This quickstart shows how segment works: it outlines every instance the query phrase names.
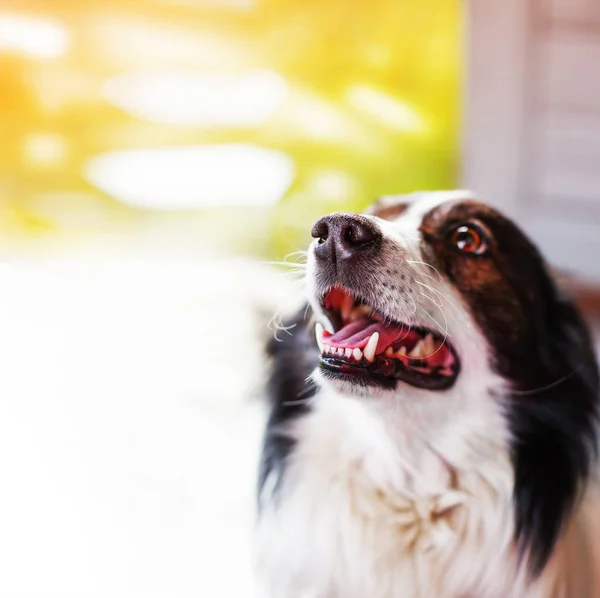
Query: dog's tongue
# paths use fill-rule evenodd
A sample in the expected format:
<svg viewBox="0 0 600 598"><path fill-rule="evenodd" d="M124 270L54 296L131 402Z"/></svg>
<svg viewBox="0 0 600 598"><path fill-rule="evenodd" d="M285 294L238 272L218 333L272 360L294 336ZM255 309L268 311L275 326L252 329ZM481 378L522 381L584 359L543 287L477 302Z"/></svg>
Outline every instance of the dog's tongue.
<svg viewBox="0 0 600 598"><path fill-rule="evenodd" d="M399 339L405 338L409 331L401 324L397 324L386 325L380 321L375 321L368 318L364 318L345 325L333 335L327 332L324 333L328 345L340 348L364 348L367 344L370 338L375 332L379 332L379 340L377 346L377 353L383 352L389 346Z"/></svg>

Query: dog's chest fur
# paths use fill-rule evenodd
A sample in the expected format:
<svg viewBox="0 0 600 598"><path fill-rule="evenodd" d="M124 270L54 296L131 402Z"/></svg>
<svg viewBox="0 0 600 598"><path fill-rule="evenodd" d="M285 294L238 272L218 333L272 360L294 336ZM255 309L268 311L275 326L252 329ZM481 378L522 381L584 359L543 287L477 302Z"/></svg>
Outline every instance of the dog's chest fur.
<svg viewBox="0 0 600 598"><path fill-rule="evenodd" d="M298 441L287 463L281 487L273 498L264 497L258 533L260 566L267 571L271 594L280 598L310 597L315 598L471 598L512 596L520 583L515 579L511 495L513 480L500 416L471 410L470 418L449 417L441 400L439 406L440 418L432 418L432 404L421 412L413 400L384 410L375 399L353 398L322 390L315 399L313 411L286 431Z"/></svg>

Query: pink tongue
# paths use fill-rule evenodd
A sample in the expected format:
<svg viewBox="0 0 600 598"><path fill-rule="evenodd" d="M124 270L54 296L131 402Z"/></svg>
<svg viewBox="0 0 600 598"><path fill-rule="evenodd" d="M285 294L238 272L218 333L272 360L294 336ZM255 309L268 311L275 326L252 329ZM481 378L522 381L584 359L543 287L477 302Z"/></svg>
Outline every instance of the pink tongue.
<svg viewBox="0 0 600 598"><path fill-rule="evenodd" d="M348 324L331 336L328 332L323 333L328 345L336 347L347 348L364 348L373 333L379 332L379 339L377 347L377 353L385 352L385 349L396 341L404 338L408 335L408 331L400 324L394 324L387 326L382 322L365 318Z"/></svg>

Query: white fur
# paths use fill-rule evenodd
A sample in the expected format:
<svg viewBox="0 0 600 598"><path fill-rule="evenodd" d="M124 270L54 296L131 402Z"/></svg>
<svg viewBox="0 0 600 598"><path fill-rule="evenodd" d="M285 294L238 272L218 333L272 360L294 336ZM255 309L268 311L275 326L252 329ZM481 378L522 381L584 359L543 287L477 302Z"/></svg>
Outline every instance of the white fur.
<svg viewBox="0 0 600 598"><path fill-rule="evenodd" d="M423 215L440 202L467 196L464 192L448 194L434 194L410 208L395 222L376 221L397 250L395 264L401 254L401 270L410 281L410 293L383 304L385 315L446 333L461 358L462 369L455 385L449 391L431 392L400 383L395 391L361 389L323 379L317 370L314 375L322 389L315 398L312 412L283 431L298 441L285 471L284 484L275 498L265 489L257 533L259 570L271 598L579 598L560 585L560 557L554 558L537 584L529 585L513 544L514 527L512 505L513 472L508 454L508 430L501 410L505 384L491 369L486 341L450 283L421 261L419 227ZM308 283L312 275L309 255Z"/></svg>

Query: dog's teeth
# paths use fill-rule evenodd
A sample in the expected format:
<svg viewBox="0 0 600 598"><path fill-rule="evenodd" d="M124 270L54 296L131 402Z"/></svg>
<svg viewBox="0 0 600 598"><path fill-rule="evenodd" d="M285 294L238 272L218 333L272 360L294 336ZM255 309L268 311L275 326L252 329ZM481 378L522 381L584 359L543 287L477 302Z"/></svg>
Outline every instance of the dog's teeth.
<svg viewBox="0 0 600 598"><path fill-rule="evenodd" d="M424 353L424 344L423 340L419 340L415 346L412 350L408 355L410 357L416 358L420 358Z"/></svg>
<svg viewBox="0 0 600 598"><path fill-rule="evenodd" d="M391 346L386 349L385 354L387 357L391 357L394 356L394 351L392 347Z"/></svg>
<svg viewBox="0 0 600 598"><path fill-rule="evenodd" d="M405 346L401 346L396 353L396 356L401 357L406 357L407 355L407 349Z"/></svg>
<svg viewBox="0 0 600 598"><path fill-rule="evenodd" d="M340 348L337 349L337 354L340 356L344 356L345 352L345 349L344 349L340 347Z"/></svg>
<svg viewBox="0 0 600 598"><path fill-rule="evenodd" d="M324 353L327 354L331 353L332 349L332 347L328 345L325 345L324 348Z"/></svg>
<svg viewBox="0 0 600 598"><path fill-rule="evenodd" d="M316 341L318 345L320 352L323 353L324 351L324 345L322 339L324 331L323 327L320 323L316 323L315 328Z"/></svg>
<svg viewBox="0 0 600 598"><path fill-rule="evenodd" d="M425 353L426 355L430 355L435 352L435 345L432 334L430 333L428 334L427 334L423 342L424 346Z"/></svg>
<svg viewBox="0 0 600 598"><path fill-rule="evenodd" d="M356 361L360 361L361 360L363 355L362 351L358 348L355 348L353 351L353 356Z"/></svg>
<svg viewBox="0 0 600 598"><path fill-rule="evenodd" d="M346 348L345 351L345 356L346 358L350 358L352 356L353 350L350 348Z"/></svg>
<svg viewBox="0 0 600 598"><path fill-rule="evenodd" d="M364 356L367 361L372 362L374 361L376 351L379 338L379 333L375 332L370 338L364 350Z"/></svg>

